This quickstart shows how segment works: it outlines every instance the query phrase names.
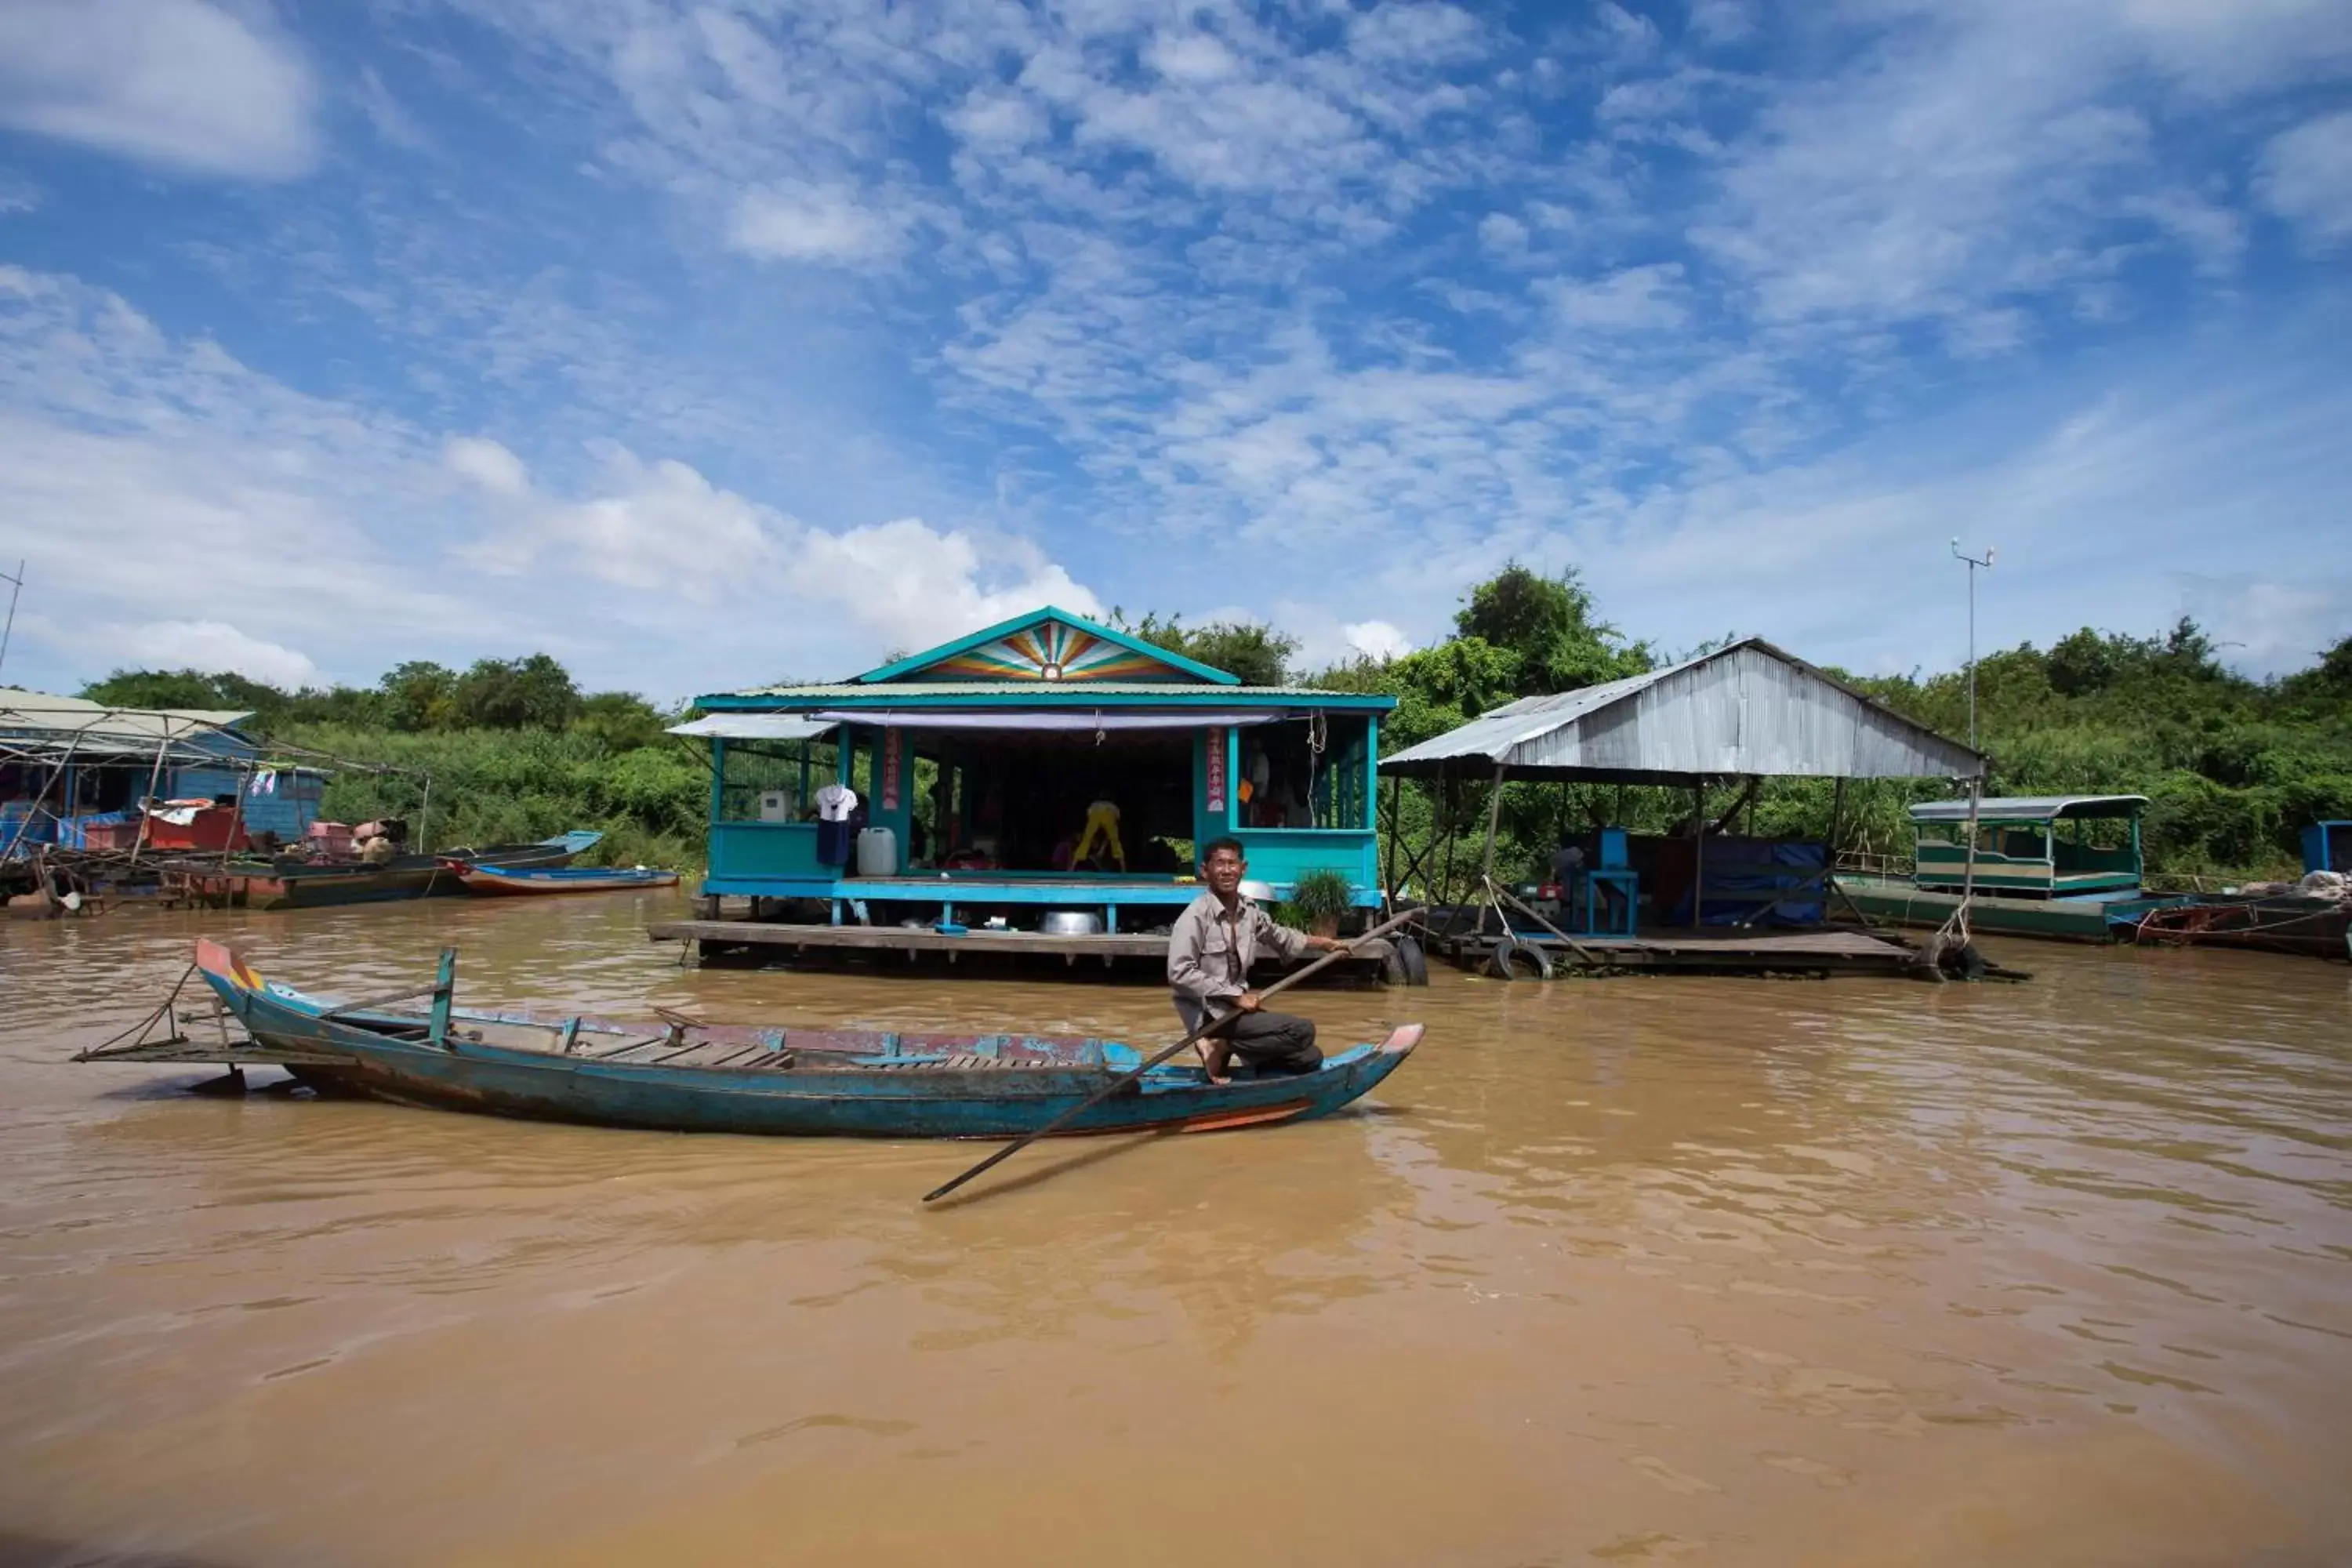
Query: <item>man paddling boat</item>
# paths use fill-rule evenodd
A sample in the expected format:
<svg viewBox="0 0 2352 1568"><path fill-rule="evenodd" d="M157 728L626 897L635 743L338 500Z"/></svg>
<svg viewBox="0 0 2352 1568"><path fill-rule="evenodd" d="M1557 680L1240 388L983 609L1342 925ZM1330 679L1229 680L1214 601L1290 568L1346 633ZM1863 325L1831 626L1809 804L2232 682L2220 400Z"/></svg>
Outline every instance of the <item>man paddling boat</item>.
<svg viewBox="0 0 2352 1568"><path fill-rule="evenodd" d="M1175 1005L1189 1034L1212 1017L1239 1010L1233 1022L1197 1042L1205 1074L1213 1083L1227 1082L1227 1067L1234 1055L1259 1072L1293 1075L1315 1072L1323 1061L1311 1019L1263 1009L1246 980L1258 952L1267 947L1293 963L1310 952L1331 952L1345 947L1338 939L1307 934L1279 925L1239 893L1247 868L1241 842L1229 837L1213 840L1204 849L1199 868L1208 889L1186 907L1171 931L1167 970Z"/></svg>

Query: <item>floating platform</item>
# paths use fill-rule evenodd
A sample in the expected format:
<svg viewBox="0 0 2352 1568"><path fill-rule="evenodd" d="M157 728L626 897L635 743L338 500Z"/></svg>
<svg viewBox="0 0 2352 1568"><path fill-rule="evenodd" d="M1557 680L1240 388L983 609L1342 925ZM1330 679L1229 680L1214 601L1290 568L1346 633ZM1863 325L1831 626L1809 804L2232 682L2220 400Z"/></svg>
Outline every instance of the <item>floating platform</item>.
<svg viewBox="0 0 2352 1568"><path fill-rule="evenodd" d="M783 963L831 967L859 961L893 960L913 964L952 965L973 960L1000 963L1059 960L1065 967L1150 967L1155 977L1164 974L1170 936L1163 932L1076 935L980 928L951 935L929 927L774 922L722 919L663 921L647 927L654 942L683 942L703 962ZM1386 939L1365 942L1354 956L1336 963L1333 970L1402 982L1402 958ZM1279 973L1279 966L1260 965L1269 973Z"/></svg>
<svg viewBox="0 0 2352 1568"><path fill-rule="evenodd" d="M1498 931L1490 919L1484 932L1471 928L1446 932L1442 924L1424 939L1431 957L1449 960L1462 969L1492 974L1549 978L1553 973L1674 973L1739 975L1851 976L1909 977L1926 972L1920 952L1898 940L1847 928L1825 927L1794 931L1719 928L1656 930L1632 936L1577 936L1572 942L1539 930ZM1994 967L1987 972L2003 978L2023 977Z"/></svg>

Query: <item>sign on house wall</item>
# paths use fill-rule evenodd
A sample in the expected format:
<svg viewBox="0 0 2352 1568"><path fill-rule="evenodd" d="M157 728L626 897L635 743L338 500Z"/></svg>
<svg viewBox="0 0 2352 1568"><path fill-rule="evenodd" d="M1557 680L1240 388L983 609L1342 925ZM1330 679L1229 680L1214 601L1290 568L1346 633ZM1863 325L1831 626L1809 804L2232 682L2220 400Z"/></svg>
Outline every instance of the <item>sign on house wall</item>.
<svg viewBox="0 0 2352 1568"><path fill-rule="evenodd" d="M1203 734L1206 747L1205 777L1205 809L1213 814L1226 811L1227 780L1227 731L1221 727L1208 729Z"/></svg>
<svg viewBox="0 0 2352 1568"><path fill-rule="evenodd" d="M882 807L886 812L898 809L901 790L900 776L902 762L902 733L898 728L887 728L884 731Z"/></svg>

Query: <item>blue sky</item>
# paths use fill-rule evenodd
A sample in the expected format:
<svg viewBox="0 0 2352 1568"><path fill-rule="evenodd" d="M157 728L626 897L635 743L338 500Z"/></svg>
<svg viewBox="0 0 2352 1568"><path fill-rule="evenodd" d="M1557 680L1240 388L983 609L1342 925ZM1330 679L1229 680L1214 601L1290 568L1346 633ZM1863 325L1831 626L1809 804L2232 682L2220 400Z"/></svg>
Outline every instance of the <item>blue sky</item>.
<svg viewBox="0 0 2352 1568"><path fill-rule="evenodd" d="M2352 10L2340 0L1679 0L1654 7L967 0L395 0L296 7L254 0L14 0L0 8L0 555L32 563L6 679L65 689L121 663L232 667L271 679L368 679L396 660L553 651L591 682L671 697L756 679L840 674L1037 605L1272 618L1325 658L1441 637L1462 589L1511 558L1581 569L1611 619L1672 651L1736 630L1864 671L1953 667L1965 652L1964 584L1948 538L2000 548L1979 606L1984 645L2199 616L2249 670L2291 668L2352 628Z"/></svg>

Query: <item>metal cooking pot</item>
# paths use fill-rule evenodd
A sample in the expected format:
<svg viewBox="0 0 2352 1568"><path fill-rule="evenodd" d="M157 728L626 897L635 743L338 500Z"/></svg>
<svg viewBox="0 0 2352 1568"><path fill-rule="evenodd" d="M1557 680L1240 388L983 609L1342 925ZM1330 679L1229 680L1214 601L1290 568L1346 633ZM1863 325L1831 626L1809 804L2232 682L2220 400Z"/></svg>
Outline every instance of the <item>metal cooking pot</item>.
<svg viewBox="0 0 2352 1568"><path fill-rule="evenodd" d="M1047 912L1042 919L1039 931L1045 934L1058 936L1084 936L1100 934L1104 929L1101 916L1089 911L1073 910L1055 910Z"/></svg>

